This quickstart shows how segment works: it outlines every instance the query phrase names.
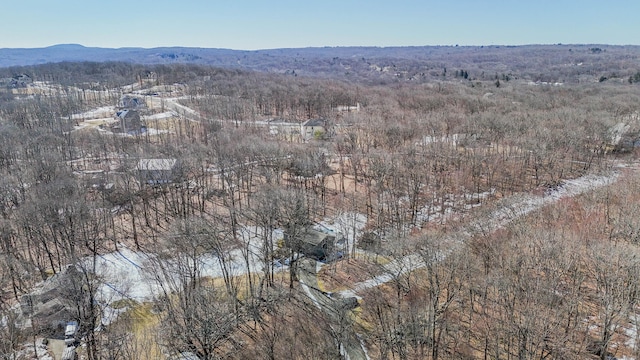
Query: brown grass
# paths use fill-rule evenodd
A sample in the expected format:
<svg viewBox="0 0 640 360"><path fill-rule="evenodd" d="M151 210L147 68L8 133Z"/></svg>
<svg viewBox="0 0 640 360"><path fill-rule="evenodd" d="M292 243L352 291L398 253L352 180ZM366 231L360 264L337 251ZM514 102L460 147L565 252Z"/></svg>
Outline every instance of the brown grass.
<svg viewBox="0 0 640 360"><path fill-rule="evenodd" d="M321 290L330 292L353 288L355 284L366 280L380 274L380 268L373 260L362 257L345 259L323 267L318 276L318 283Z"/></svg>

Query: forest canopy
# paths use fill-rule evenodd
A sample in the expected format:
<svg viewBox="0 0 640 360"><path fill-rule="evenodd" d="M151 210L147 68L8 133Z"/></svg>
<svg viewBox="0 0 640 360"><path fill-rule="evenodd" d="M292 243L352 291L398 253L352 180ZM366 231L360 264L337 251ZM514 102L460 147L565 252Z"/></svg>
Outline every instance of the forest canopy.
<svg viewBox="0 0 640 360"><path fill-rule="evenodd" d="M89 359L170 359L190 354L200 359L365 358L405 359L542 358L569 359L637 357L640 351L637 333L639 254L637 146L640 142L640 93L633 61L617 62L628 49L615 47L593 50L562 46L545 48L545 55L523 59L529 49L434 49L431 61L406 56L373 63L366 58L314 57L315 65L289 71L214 67L206 64L138 64L123 62L65 62L0 69L0 310L6 320L0 328L0 356L24 355L25 345L37 338L64 338L59 325L72 321L78 323L77 351ZM507 67L497 54L510 54ZM458 50L466 55L445 57Z"/></svg>

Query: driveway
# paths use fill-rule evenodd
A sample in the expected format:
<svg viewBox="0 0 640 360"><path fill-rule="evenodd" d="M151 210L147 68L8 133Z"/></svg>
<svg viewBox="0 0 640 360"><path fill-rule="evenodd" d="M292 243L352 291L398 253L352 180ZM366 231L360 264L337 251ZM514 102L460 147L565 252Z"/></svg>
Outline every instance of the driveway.
<svg viewBox="0 0 640 360"><path fill-rule="evenodd" d="M353 360L365 360L369 358L363 345L354 330L354 325L350 316L351 310L348 305L350 300L340 297L330 297L318 288L317 273L318 262L314 260L305 258L300 260L298 272L299 281L305 292L311 300L320 310L324 312L331 322L331 327L334 335L339 341L341 355L346 359Z"/></svg>

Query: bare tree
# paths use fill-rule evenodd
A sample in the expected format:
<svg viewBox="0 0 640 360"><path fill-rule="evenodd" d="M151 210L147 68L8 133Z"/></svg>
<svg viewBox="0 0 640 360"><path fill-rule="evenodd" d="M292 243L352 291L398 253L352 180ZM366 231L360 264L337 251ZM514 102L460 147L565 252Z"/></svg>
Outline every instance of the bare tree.
<svg viewBox="0 0 640 360"><path fill-rule="evenodd" d="M637 279L640 274L640 264L635 249L623 245L619 245L613 248L609 246L605 248L595 244L589 250L588 256L589 262L589 270L595 282L594 296L597 307L597 325L599 329L596 354L603 360L607 359L610 355L609 351L612 338L616 331L627 322L638 301L638 288Z"/></svg>

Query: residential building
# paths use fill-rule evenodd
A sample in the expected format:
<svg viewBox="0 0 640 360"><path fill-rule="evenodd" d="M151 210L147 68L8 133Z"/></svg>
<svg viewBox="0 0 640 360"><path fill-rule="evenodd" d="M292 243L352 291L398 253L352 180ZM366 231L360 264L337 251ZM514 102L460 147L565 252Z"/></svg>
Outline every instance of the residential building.
<svg viewBox="0 0 640 360"><path fill-rule="evenodd" d="M176 159L140 159L136 167L141 184L142 183L153 185L165 184L173 182L176 175L176 170L178 162Z"/></svg>

